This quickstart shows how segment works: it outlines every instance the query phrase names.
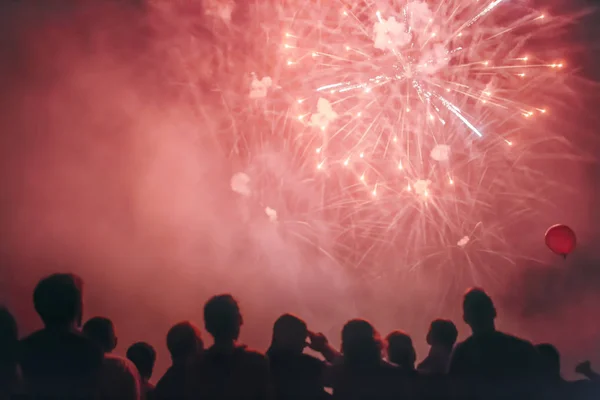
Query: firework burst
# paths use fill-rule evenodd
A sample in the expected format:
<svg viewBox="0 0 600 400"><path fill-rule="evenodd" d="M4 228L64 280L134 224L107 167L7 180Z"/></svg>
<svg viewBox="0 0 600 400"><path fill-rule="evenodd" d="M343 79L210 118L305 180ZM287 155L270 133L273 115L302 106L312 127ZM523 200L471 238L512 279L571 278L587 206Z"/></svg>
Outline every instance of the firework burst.
<svg viewBox="0 0 600 400"><path fill-rule="evenodd" d="M382 270L414 271L426 264L466 264L470 276L479 282L481 270L473 268L477 254L494 255L509 262L518 254L509 249L504 227L533 216L553 181L529 161L536 159L537 145L562 135L540 128L565 86L560 76L566 64L555 51L543 43L553 39L565 20L553 18L520 2L497 0L450 0L432 2L410 1L279 2L279 19L260 22L281 38L274 64L264 76L253 75L245 103L273 126L241 129L236 143L244 142L258 195L270 210L276 210L279 223L292 220L310 226L317 224L334 245L335 258L345 264L380 275ZM265 174L271 176L270 184L259 184ZM272 153L286 161L273 163Z"/></svg>

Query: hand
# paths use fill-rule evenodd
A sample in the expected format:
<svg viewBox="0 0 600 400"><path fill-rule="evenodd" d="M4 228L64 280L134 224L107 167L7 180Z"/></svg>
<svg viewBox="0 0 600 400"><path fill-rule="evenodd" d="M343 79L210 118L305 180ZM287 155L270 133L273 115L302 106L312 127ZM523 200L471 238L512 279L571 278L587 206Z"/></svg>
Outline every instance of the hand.
<svg viewBox="0 0 600 400"><path fill-rule="evenodd" d="M326 352L329 346L327 338L325 337L323 333L315 333L309 332L308 335L310 340L309 347L311 349L317 352L321 353Z"/></svg>
<svg viewBox="0 0 600 400"><path fill-rule="evenodd" d="M584 375L584 376L589 374L592 370L590 361L584 361L576 366L575 371L577 373Z"/></svg>

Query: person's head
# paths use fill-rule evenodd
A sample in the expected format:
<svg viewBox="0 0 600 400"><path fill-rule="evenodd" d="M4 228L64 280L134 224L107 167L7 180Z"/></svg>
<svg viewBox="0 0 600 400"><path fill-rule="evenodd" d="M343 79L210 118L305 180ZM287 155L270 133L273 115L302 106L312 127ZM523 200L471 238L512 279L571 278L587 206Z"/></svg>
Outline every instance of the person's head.
<svg viewBox="0 0 600 400"><path fill-rule="evenodd" d="M35 309L46 327L59 327L66 328L79 327L81 323L83 308L82 294L83 282L79 276L72 274L61 273L51 275L41 280L37 285L34 291L33 299Z"/></svg>
<svg viewBox="0 0 600 400"><path fill-rule="evenodd" d="M414 364L416 360L416 354L411 337L405 332L397 330L392 332L386 337L388 358L389 361L397 365L407 369L414 369Z"/></svg>
<svg viewBox="0 0 600 400"><path fill-rule="evenodd" d="M213 337L216 342L223 342L234 341L238 339L243 321L242 316L237 301L229 294L213 296L204 306L204 316L205 328Z"/></svg>
<svg viewBox="0 0 600 400"><path fill-rule="evenodd" d="M345 364L352 365L361 365L379 363L381 360L382 345L380 337L378 333L375 329L368 321L360 319L354 319L347 322L342 329L342 350Z"/></svg>
<svg viewBox="0 0 600 400"><path fill-rule="evenodd" d="M183 321L173 326L167 333L167 347L170 353L173 363L185 362L192 357L202 352L203 348L203 343L200 329L190 322L188 321Z"/></svg>
<svg viewBox="0 0 600 400"><path fill-rule="evenodd" d="M553 345L544 343L545 344L539 344L535 346L538 353L538 358L539 362L540 372L543 378L553 380L560 379L560 355L557 349Z"/></svg>
<svg viewBox="0 0 600 400"><path fill-rule="evenodd" d="M441 347L450 350L453 348L458 336L458 332L454 323L450 320L436 319L431 324L426 338L429 345L433 347Z"/></svg>
<svg viewBox="0 0 600 400"><path fill-rule="evenodd" d="M129 347L126 354L127 358L135 365L139 372L141 377L146 381L150 379L152 375L154 366L156 359L156 353L154 348L150 344L143 342L137 342Z"/></svg>
<svg viewBox="0 0 600 400"><path fill-rule="evenodd" d="M0 306L0 363L8 362L11 363L16 361L16 351L18 340L18 330L16 320L7 308Z"/></svg>
<svg viewBox="0 0 600 400"><path fill-rule="evenodd" d="M282 314L275 322L273 327L272 346L280 349L284 349L296 353L302 353L306 345L306 341L308 333L307 324L302 319L290 314Z"/></svg>
<svg viewBox="0 0 600 400"><path fill-rule="evenodd" d="M105 353L110 353L117 347L117 339L113 323L110 319L103 317L95 317L88 320L83 326L82 330L84 334L102 348Z"/></svg>
<svg viewBox="0 0 600 400"><path fill-rule="evenodd" d="M470 326L474 333L487 330L494 330L494 321L496 317L496 310L492 300L485 291L479 288L473 288L468 290L464 296L463 305L463 317L465 322Z"/></svg>

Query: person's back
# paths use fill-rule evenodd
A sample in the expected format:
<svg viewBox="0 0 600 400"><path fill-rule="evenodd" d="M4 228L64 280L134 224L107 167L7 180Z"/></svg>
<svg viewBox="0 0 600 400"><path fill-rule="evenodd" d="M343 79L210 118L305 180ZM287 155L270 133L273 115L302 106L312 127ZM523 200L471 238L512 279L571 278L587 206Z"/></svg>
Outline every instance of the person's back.
<svg viewBox="0 0 600 400"><path fill-rule="evenodd" d="M156 351L150 344L143 342L137 342L129 347L126 354L128 359L134 364L138 371L141 378L142 394L142 398L149 400L154 399L154 385L150 382L153 372L156 359Z"/></svg>
<svg viewBox="0 0 600 400"><path fill-rule="evenodd" d="M171 355L172 365L158 382L154 392L154 397L158 400L163 399L178 400L184 398L185 392L187 370L191 362L201 356L203 351L203 342L201 336L200 329L188 321L183 321L173 326L169 331L167 335L167 347Z"/></svg>
<svg viewBox="0 0 600 400"><path fill-rule="evenodd" d="M536 366L535 359L535 351L532 344L516 337L499 331L489 331L469 338L457 345L454 353L450 372L453 374L472 375L489 380L515 378L521 376L527 376L535 371Z"/></svg>
<svg viewBox="0 0 600 400"><path fill-rule="evenodd" d="M307 354L291 354L284 351L273 350L267 352L276 398L278 400L305 399L307 400L324 398L324 365L322 361Z"/></svg>
<svg viewBox="0 0 600 400"><path fill-rule="evenodd" d="M324 362L303 352L305 347L310 346L316 351L325 353L324 348L328 346L327 341L324 336L310 333L305 322L296 316L289 314L284 314L277 319L274 325L271 346L267 352L274 389L277 400L291 400L296 399L301 400L322 399L327 396L324 390L325 380L325 374L327 366ZM318 341L322 342L322 346L315 346ZM310 343L306 340L311 338ZM316 340L317 336L321 340Z"/></svg>
<svg viewBox="0 0 600 400"><path fill-rule="evenodd" d="M104 399L137 400L141 399L141 378L136 368L131 361L125 358L112 354L117 344L117 338L114 326L110 319L103 317L93 317L84 324L82 331L84 335L93 341L101 348L104 353L102 365L99 380L99 391L100 397Z"/></svg>
<svg viewBox="0 0 600 400"><path fill-rule="evenodd" d="M20 379L17 360L18 334L17 324L12 314L5 307L0 307L0 399L6 399L16 394L22 389Z"/></svg>
<svg viewBox="0 0 600 400"><path fill-rule="evenodd" d="M221 295L211 298L206 304L204 310L205 328L213 336L215 343L191 368L186 391L186 398L207 400L236 399L252 399L259 400L271 398L268 362L264 355L236 344L242 323L242 317L237 303L231 295Z"/></svg>
<svg viewBox="0 0 600 400"><path fill-rule="evenodd" d="M96 393L96 385L103 359L102 352L94 343L79 333L48 329L44 329L33 334L21 341L20 345L21 353L20 360L24 378L29 392L34 395L68 398L75 397L87 397L92 393Z"/></svg>
<svg viewBox="0 0 600 400"><path fill-rule="evenodd" d="M77 398L89 398L97 395L97 381L103 358L101 349L77 330L81 322L82 302L81 290L82 284L80 278L69 274L56 274L40 281L34 292L34 303L36 310L44 322L45 328L34 333L20 342L20 362L27 390L32 397Z"/></svg>
<svg viewBox="0 0 600 400"><path fill-rule="evenodd" d="M403 370L409 373L416 371L414 366L416 358L416 352L413 345L411 337L405 332L397 330L392 332L386 337L388 361L398 366Z"/></svg>
<svg viewBox="0 0 600 400"><path fill-rule="evenodd" d="M508 334L497 331L494 322L496 311L492 301L486 293L479 289L471 289L465 296L463 307L465 320L470 326L473 332L472 336L456 346L450 363L449 372L455 380L460 381L462 391L468 390L473 395L489 398L510 396L514 398L525 397L531 394L534 386L537 369L537 352L531 343Z"/></svg>
<svg viewBox="0 0 600 400"><path fill-rule="evenodd" d="M268 362L265 356L258 352L250 350L243 346L238 346L230 351L212 347L207 350L193 368L195 378L193 384L193 398L202 399L265 399L270 398L269 385Z"/></svg>
<svg viewBox="0 0 600 400"><path fill-rule="evenodd" d="M356 319L347 322L342 331L342 346L343 358L342 363L335 368L333 394L333 399L352 400L398 399L409 395L408 391L410 390L408 383L411 379L399 367L382 360L382 344L378 334L371 324L363 320Z"/></svg>
<svg viewBox="0 0 600 400"><path fill-rule="evenodd" d="M426 338L427 342L431 347L428 356L418 365L417 370L421 373L427 375L438 376L447 374L453 348L458 336L458 332L453 322L449 320L437 319L431 323L429 331Z"/></svg>
<svg viewBox="0 0 600 400"><path fill-rule="evenodd" d="M586 393L587 389L585 382L577 381L571 382L562 378L561 373L561 368L560 355L556 347L547 343L535 345L538 354L539 374L539 388L542 398L549 400L572 400L589 398L590 393Z"/></svg>

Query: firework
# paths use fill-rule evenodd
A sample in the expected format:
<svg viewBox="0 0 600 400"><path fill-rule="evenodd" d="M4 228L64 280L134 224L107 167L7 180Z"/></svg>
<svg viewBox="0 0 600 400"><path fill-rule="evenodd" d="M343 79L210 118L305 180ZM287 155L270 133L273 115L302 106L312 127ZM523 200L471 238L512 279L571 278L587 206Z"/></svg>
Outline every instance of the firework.
<svg viewBox="0 0 600 400"><path fill-rule="evenodd" d="M372 266L385 258L409 271L432 260L471 263L477 253L494 254L508 260L514 258L502 229L510 220L533 215L551 180L527 161L535 157L535 145L559 134L541 129L564 85L559 77L567 64L543 42L551 41L561 21L519 2L496 0L448 0L439 2L404 1L280 2L278 20L263 20L260 24L279 31L278 52L270 74L254 75L245 101L255 105L273 128L266 134L264 124L256 132L250 126L240 133L249 148L248 171L262 204L277 213L278 221L299 220L311 225L318 221L338 248L335 257L343 263Z"/></svg>

